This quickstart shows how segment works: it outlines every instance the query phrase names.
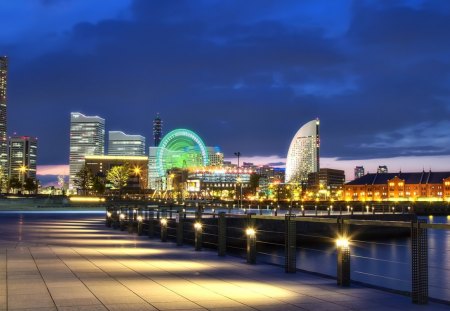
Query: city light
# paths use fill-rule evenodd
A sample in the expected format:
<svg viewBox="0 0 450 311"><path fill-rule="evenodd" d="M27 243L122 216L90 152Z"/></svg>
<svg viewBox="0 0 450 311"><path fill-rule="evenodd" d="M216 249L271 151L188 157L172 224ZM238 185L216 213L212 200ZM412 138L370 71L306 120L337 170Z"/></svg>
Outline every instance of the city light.
<svg viewBox="0 0 450 311"><path fill-rule="evenodd" d="M199 222L195 222L194 225L195 230L201 230L202 228L202 224Z"/></svg>
<svg viewBox="0 0 450 311"><path fill-rule="evenodd" d="M347 238L341 237L336 240L336 246L339 248L348 248L349 246L349 240Z"/></svg>
<svg viewBox="0 0 450 311"><path fill-rule="evenodd" d="M246 231L246 235L252 237L256 235L256 232L254 228L247 228Z"/></svg>

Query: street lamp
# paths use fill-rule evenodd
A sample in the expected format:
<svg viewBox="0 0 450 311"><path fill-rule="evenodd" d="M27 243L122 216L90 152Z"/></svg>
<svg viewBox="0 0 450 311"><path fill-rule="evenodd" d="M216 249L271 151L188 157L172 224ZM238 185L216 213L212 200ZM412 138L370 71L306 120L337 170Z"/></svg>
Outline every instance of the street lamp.
<svg viewBox="0 0 450 311"><path fill-rule="evenodd" d="M242 185L240 177L240 162L239 162L241 154L240 152L235 152L234 155L237 156L238 164L237 172L238 176L237 175L237 180L240 184L240 190L238 200L238 206L239 210L241 208L242 192Z"/></svg>

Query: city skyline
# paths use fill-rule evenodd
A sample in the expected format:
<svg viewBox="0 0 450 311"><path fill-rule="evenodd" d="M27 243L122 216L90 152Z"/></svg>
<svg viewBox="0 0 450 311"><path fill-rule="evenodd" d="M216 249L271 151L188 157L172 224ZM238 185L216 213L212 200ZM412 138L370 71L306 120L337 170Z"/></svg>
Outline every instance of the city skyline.
<svg viewBox="0 0 450 311"><path fill-rule="evenodd" d="M6 12L0 32L0 55L8 55L8 134L15 132L39 137L40 148L38 174L45 173L46 166L68 164L68 114L72 111L81 111L89 115L100 115L108 120L108 128L141 135L152 141L152 120L158 111L164 120L165 131L181 127L192 129L207 141L220 146L229 160L236 151L262 162L284 162L290 139L301 124L318 116L322 122L321 161L329 161L334 166L320 165L345 169L348 177L357 164L374 173L378 165L388 165L390 171L409 170L448 170L450 143L448 132L450 111L449 64L450 46L445 29L449 26L450 6L442 1L406 1L384 2L362 1L307 1L278 3L270 2L263 7L256 2L183 2L139 1L123 0L107 6L98 1L31 1L27 4L1 3L2 11ZM20 18L27 16L45 16L45 23L40 19ZM55 143L62 147L52 148Z"/></svg>

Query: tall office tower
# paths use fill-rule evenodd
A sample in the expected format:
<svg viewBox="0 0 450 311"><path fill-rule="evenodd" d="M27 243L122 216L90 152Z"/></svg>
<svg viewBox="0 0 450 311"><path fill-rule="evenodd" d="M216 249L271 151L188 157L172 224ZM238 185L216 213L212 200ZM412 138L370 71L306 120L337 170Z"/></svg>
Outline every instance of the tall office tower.
<svg viewBox="0 0 450 311"><path fill-rule="evenodd" d="M154 146L157 147L158 147L162 137L162 121L158 113L156 117L153 122L153 128Z"/></svg>
<svg viewBox="0 0 450 311"><path fill-rule="evenodd" d="M37 138L26 136L16 136L9 139L8 150L8 155L9 169L8 174L10 178L16 178L23 183L27 178L36 179L37 145Z"/></svg>
<svg viewBox="0 0 450 311"><path fill-rule="evenodd" d="M222 167L224 163L224 155L221 151L219 147L207 147L208 154L209 160L209 165L211 166Z"/></svg>
<svg viewBox="0 0 450 311"><path fill-rule="evenodd" d="M388 167L385 165L381 165L383 166L378 166L377 173L379 174L388 173Z"/></svg>
<svg viewBox="0 0 450 311"><path fill-rule="evenodd" d="M318 172L320 167L319 162L320 147L319 124L320 124L319 119L316 119L304 124L297 132L292 140L288 151L285 176L286 183L292 182L307 183L308 179L308 174L311 173Z"/></svg>
<svg viewBox="0 0 450 311"><path fill-rule="evenodd" d="M138 156L145 155L145 137L138 135L128 135L121 131L109 131L108 148L108 155Z"/></svg>
<svg viewBox="0 0 450 311"><path fill-rule="evenodd" d="M5 175L8 173L8 158L7 127L7 84L8 62L8 58L5 56L1 56L0 59L0 163L1 169Z"/></svg>
<svg viewBox="0 0 450 311"><path fill-rule="evenodd" d="M87 155L104 155L105 120L97 116L86 116L77 112L71 112L70 139L70 157L69 162L70 168L69 185L69 189L74 189L74 180L76 175L83 166L85 161L84 157Z"/></svg>
<svg viewBox="0 0 450 311"><path fill-rule="evenodd" d="M364 176L365 174L365 170L363 166L356 166L354 170L354 178L357 179Z"/></svg>
<svg viewBox="0 0 450 311"><path fill-rule="evenodd" d="M148 162L148 188L150 189L157 190L161 190L162 188L162 181L160 177L159 176L157 166L157 158L158 148L160 147L155 147L151 146L149 147Z"/></svg>

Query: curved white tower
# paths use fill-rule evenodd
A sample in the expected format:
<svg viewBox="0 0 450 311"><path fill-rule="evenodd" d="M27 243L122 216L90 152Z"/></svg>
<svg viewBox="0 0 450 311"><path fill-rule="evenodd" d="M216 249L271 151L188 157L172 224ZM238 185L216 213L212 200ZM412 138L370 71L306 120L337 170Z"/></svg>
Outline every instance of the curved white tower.
<svg viewBox="0 0 450 311"><path fill-rule="evenodd" d="M308 174L310 173L319 171L319 150L320 146L319 129L319 119L316 119L304 124L297 132L293 138L290 145L287 157L285 180L286 183L291 182L307 182Z"/></svg>

